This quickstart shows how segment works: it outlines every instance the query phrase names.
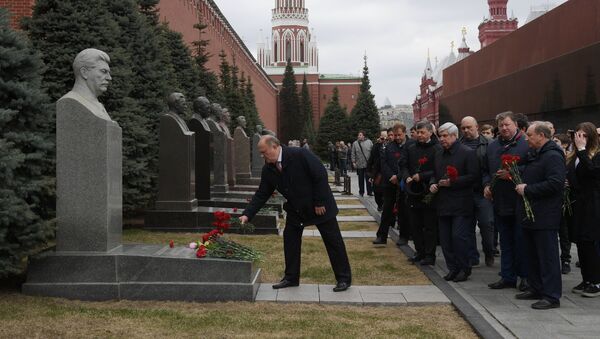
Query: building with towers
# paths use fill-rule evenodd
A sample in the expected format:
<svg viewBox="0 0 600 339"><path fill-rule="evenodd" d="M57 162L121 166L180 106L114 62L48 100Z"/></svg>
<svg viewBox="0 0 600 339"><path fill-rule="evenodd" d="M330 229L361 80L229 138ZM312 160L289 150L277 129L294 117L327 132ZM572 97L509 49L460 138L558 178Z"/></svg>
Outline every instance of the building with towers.
<svg viewBox="0 0 600 339"><path fill-rule="evenodd" d="M518 20L512 15L508 19L507 12L507 6L508 0L488 0L489 10L489 18L484 18L483 22L479 25L479 39L481 43L481 48L483 48L503 37L518 29Z"/></svg>
<svg viewBox="0 0 600 339"><path fill-rule="evenodd" d="M313 108L313 123L317 126L324 113L326 105L331 98L335 87L339 90L340 103L350 112L356 103L361 83L361 77L357 76L338 74L320 74L319 69L319 52L316 36L313 29L309 29L309 11L306 6L306 0L275 0L272 12L272 27L270 36L266 37L261 33L257 46L256 58L259 64L265 71L276 85L281 88L287 60L291 60L299 90L305 75L307 80Z"/></svg>

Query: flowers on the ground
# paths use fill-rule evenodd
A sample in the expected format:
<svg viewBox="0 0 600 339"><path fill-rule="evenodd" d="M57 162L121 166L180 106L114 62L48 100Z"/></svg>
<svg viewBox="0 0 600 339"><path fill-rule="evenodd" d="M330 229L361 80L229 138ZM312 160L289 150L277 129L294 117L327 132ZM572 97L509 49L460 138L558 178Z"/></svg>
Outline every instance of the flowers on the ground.
<svg viewBox="0 0 600 339"><path fill-rule="evenodd" d="M236 213L238 212L238 208L233 208L233 212Z"/></svg>
<svg viewBox="0 0 600 339"><path fill-rule="evenodd" d="M262 257L261 253L249 247L237 243L223 237L224 233L232 227L230 226L239 227L242 233L248 233L254 231L254 226L249 223L242 225L238 218L232 218L231 215L223 211L218 211L213 213L215 221L212 224L215 228L209 232L202 235L201 240L189 244L189 248L196 251L196 258L202 258L207 257L249 261L259 261Z"/></svg>
<svg viewBox="0 0 600 339"><path fill-rule="evenodd" d="M169 242L169 247L172 248L174 247L174 242L175 241L171 240Z"/></svg>

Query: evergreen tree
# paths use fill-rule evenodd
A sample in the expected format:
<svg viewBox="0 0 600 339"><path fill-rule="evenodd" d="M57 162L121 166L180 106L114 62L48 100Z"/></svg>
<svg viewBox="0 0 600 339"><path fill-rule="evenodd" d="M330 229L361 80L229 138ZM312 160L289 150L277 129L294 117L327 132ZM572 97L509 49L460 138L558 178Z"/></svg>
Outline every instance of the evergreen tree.
<svg viewBox="0 0 600 339"><path fill-rule="evenodd" d="M335 143L337 141L345 140L348 121L346 109L341 107L339 100L339 92L337 87L334 87L332 98L331 98L326 107L324 115L321 120L316 144L314 145L316 153L325 159L328 155L327 148L328 142Z"/></svg>
<svg viewBox="0 0 600 339"><path fill-rule="evenodd" d="M316 135L314 129L312 117L313 117L313 113L312 104L308 87L307 83L306 74L304 74L302 87L300 97L300 106L301 116L304 117L304 125L303 129L302 136L307 139L309 145L313 146L316 140Z"/></svg>
<svg viewBox="0 0 600 339"><path fill-rule="evenodd" d="M246 112L246 107L244 97L244 90L242 90L239 75L239 69L236 64L234 59L233 65L231 67L231 82L229 90L226 95L225 107L229 109L231 120L230 128L232 133L238 125L237 120L238 116L245 116ZM244 78L243 74L241 78ZM245 78L243 81L245 82Z"/></svg>
<svg viewBox="0 0 600 339"><path fill-rule="evenodd" d="M223 106L226 106L226 102L230 92L231 92L231 85L232 81L231 74L231 66L227 60L227 56L223 49L219 55L221 62L219 67L220 71L219 76L219 87L222 99L223 100L218 102Z"/></svg>
<svg viewBox="0 0 600 339"><path fill-rule="evenodd" d="M198 68L191 56L191 52L184 41L181 33L170 30L166 24L161 24L161 34L164 45L170 56L170 63L173 67L173 73L171 74L173 86L172 91L176 91L184 93L186 97L190 101L205 93L201 90L200 77L200 73Z"/></svg>
<svg viewBox="0 0 600 339"><path fill-rule="evenodd" d="M356 136L359 130L364 130L367 136L373 136L378 135L380 128L380 122L378 110L373 95L370 90L371 87L369 77L369 71L366 56L363 71L363 75L362 82L356 104L351 113L349 128L349 140L353 140Z"/></svg>
<svg viewBox="0 0 600 339"><path fill-rule="evenodd" d="M151 204L156 188L158 145L158 116L165 108L166 96L174 83L173 68L168 50L162 47L160 29L152 15L155 3L145 0L144 15L140 11L140 7L136 0L99 0L95 1L75 0L37 0L32 17L24 24L36 48L43 52L43 59L48 67L43 74L43 80L48 89L52 101L56 101L71 89L73 82L71 66L74 57L83 49L93 47L107 52L111 58L111 70L113 81L108 91L101 99L112 118L118 122L123 130L123 206L126 213L146 208Z"/></svg>
<svg viewBox="0 0 600 339"><path fill-rule="evenodd" d="M54 144L50 126L52 118L52 111L49 98L42 89L40 73L44 70L40 55L32 49L26 37L10 28L8 12L0 7L0 86L0 173L0 277L20 273L23 269L25 258L39 250L53 234L54 214L53 198L54 194Z"/></svg>
<svg viewBox="0 0 600 339"><path fill-rule="evenodd" d="M198 32L199 39L192 43L193 49L193 56L196 67L198 79L198 86L203 90L206 97L213 102L223 102L223 97L220 91L217 76L206 68L206 64L211 56L207 49L209 44L209 40L201 39L207 26L207 25L200 21L193 26Z"/></svg>
<svg viewBox="0 0 600 339"><path fill-rule="evenodd" d="M280 134L280 139L284 142L291 140L298 140L301 138L302 130L299 126L303 126L304 122L299 113L299 102L296 82L292 65L290 59L288 59L284 74L282 86L279 94L280 110L280 123L281 129Z"/></svg>
<svg viewBox="0 0 600 339"><path fill-rule="evenodd" d="M253 135L256 131L256 125L264 125L260 117L257 109L255 96L253 88L253 84L249 75L247 78L245 90L245 97L247 104L246 103L247 108L246 117L249 135Z"/></svg>

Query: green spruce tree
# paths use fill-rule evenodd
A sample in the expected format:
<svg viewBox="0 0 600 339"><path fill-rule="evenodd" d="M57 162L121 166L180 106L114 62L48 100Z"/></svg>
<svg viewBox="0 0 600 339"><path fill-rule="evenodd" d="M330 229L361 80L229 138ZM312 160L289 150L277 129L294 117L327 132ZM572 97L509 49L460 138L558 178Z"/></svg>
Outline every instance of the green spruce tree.
<svg viewBox="0 0 600 339"><path fill-rule="evenodd" d="M208 51L209 40L203 39L202 38L207 25L200 21L193 26L198 32L199 39L192 43L193 53L193 59L196 66L198 86L206 97L213 102L223 102L224 100L221 92L219 88L219 81L217 76L206 68L206 64L212 56Z"/></svg>
<svg viewBox="0 0 600 339"><path fill-rule="evenodd" d="M355 138L359 130L364 130L367 136L371 137L377 135L380 130L380 122L378 110L373 95L370 90L369 70L367 64L367 59L365 55L365 64L364 64L362 81L356 105L354 107L351 112L348 135L351 140Z"/></svg>
<svg viewBox="0 0 600 339"><path fill-rule="evenodd" d="M291 140L297 140L301 138L302 130L299 126L303 126L303 120L300 115L299 106L299 101L296 82L293 68L290 59L288 59L283 78L282 87L279 94L280 111L280 123L281 129L280 134L280 139L284 142Z"/></svg>
<svg viewBox="0 0 600 339"><path fill-rule="evenodd" d="M300 106L301 116L304 117L304 125L302 135L302 137L307 139L309 145L313 146L316 140L316 134L314 130L313 121L313 113L312 102L311 102L309 89L307 83L306 74L304 74L302 86L300 96Z"/></svg>
<svg viewBox="0 0 600 339"><path fill-rule="evenodd" d="M247 108L246 117L249 135L253 135L256 131L256 125L264 125L261 119L257 109L255 96L253 88L253 84L249 75L246 82L245 93L246 104Z"/></svg>
<svg viewBox="0 0 600 339"><path fill-rule="evenodd" d="M53 234L54 202L54 144L51 132L52 110L49 99L43 89L40 75L44 67L40 55L32 49L26 36L11 30L8 12L0 7L0 87L0 174L0 278L19 273L23 270L26 257L38 251Z"/></svg>
<svg viewBox="0 0 600 339"><path fill-rule="evenodd" d="M316 153L323 158L326 158L328 154L327 149L328 142L331 142L335 144L335 142L345 140L347 132L348 118L346 109L341 106L339 100L339 92L337 87L334 87L332 98L331 98L326 107L324 115L321 119L316 143L314 146Z"/></svg>

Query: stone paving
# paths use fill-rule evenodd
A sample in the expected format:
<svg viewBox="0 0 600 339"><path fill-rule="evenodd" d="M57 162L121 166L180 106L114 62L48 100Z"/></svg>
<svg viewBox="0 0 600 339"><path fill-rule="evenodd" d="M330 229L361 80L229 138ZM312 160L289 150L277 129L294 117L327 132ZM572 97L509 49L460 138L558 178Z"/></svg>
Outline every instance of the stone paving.
<svg viewBox="0 0 600 339"><path fill-rule="evenodd" d="M309 303L332 304L340 304L362 306L421 306L423 305L450 304L450 300L436 287L432 285L396 286L351 286L347 291L341 292L333 292L333 285L302 284L297 287L293 287L277 290L273 289L270 284L262 283L259 289L256 301L286 303Z"/></svg>

